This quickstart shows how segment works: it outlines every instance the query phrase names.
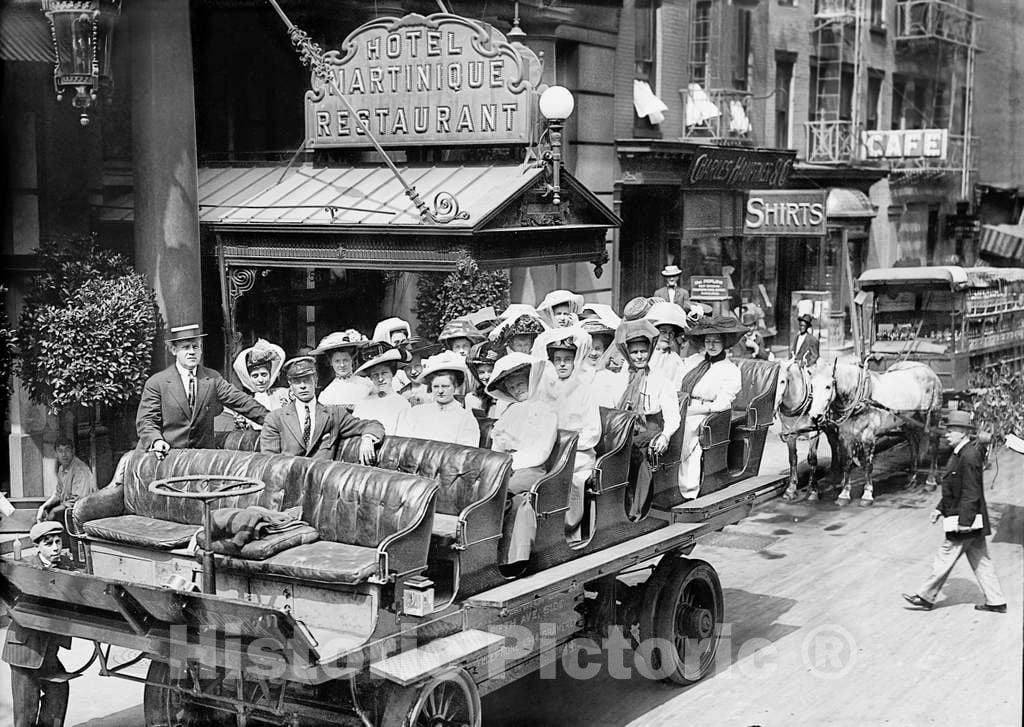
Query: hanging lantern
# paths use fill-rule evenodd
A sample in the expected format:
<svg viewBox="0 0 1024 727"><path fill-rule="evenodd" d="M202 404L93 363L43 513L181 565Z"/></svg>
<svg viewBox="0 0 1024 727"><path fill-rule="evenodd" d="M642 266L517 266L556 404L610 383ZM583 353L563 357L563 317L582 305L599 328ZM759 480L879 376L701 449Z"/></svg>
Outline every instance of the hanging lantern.
<svg viewBox="0 0 1024 727"><path fill-rule="evenodd" d="M81 111L80 122L85 127L89 122L88 109L96 99L101 82L109 81L113 24L120 11L121 0L41 0L42 9L49 22L54 46L54 83L58 101L62 100L66 90L73 90L72 106Z"/></svg>

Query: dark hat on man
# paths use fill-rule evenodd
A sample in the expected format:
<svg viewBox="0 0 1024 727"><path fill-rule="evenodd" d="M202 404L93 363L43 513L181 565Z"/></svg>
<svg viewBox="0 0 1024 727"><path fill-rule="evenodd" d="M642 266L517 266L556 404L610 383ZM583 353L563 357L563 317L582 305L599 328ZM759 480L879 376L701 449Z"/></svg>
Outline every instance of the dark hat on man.
<svg viewBox="0 0 1024 727"><path fill-rule="evenodd" d="M970 431L975 431L976 427L973 421L973 418L970 412L958 410L952 410L947 413L944 418L943 423L946 428L955 428Z"/></svg>
<svg viewBox="0 0 1024 727"><path fill-rule="evenodd" d="M797 321L806 323L809 326L813 324L814 318L811 314L805 313L797 316Z"/></svg>
<svg viewBox="0 0 1024 727"><path fill-rule="evenodd" d="M704 336L711 334L717 334L722 336L724 345L727 349L733 345L744 335L748 332L747 328L740 323L736 318L730 315L721 315L702 318L689 328L685 334L687 338L703 340Z"/></svg>
<svg viewBox="0 0 1024 727"><path fill-rule="evenodd" d="M206 334L202 332L201 324L195 323L192 323L178 326L170 327L165 340L168 343L174 343L204 337Z"/></svg>
<svg viewBox="0 0 1024 727"><path fill-rule="evenodd" d="M49 535L56 534L60 535L64 533L64 528L59 521L45 521L36 523L32 526L29 532L30 541L37 543L44 537Z"/></svg>
<svg viewBox="0 0 1024 727"><path fill-rule="evenodd" d="M284 364L284 368L286 372L287 380L293 381L316 375L316 366L314 356L300 356L291 359Z"/></svg>

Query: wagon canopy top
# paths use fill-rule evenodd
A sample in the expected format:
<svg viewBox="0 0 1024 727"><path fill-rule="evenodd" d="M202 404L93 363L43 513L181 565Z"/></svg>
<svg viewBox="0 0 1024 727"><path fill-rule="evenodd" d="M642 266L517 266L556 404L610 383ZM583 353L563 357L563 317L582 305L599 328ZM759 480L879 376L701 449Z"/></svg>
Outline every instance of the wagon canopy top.
<svg viewBox="0 0 1024 727"><path fill-rule="evenodd" d="M972 288L985 288L997 286L1001 283L1024 281L1024 269L1016 268L971 267L967 268L955 266L930 266L922 267L877 268L865 271L859 278L860 288L867 291L882 290L889 288L905 288L909 286L934 287L948 288L951 292Z"/></svg>

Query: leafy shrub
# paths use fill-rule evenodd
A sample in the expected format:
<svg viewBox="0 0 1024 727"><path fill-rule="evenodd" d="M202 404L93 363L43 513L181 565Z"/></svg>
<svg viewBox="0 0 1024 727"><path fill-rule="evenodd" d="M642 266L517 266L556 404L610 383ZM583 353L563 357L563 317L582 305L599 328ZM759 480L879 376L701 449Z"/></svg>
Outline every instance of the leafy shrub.
<svg viewBox="0 0 1024 727"><path fill-rule="evenodd" d="M34 401L56 412L78 405L87 407L114 406L125 402L140 391L148 373L157 320L155 296L142 275L134 272L122 256L97 248L94 239L72 240L65 248L47 244L39 250L43 271L34 281L19 323L18 339L20 354L17 363L19 373Z"/></svg>
<svg viewBox="0 0 1024 727"><path fill-rule="evenodd" d="M446 323L460 316L468 314L487 306L493 306L499 314L509 304L510 278L504 270L490 271L481 270L475 260L467 254L460 258L454 271L448 274L434 273L420 275L416 300L416 311L419 322L418 335L426 339L435 340Z"/></svg>
<svg viewBox="0 0 1024 727"><path fill-rule="evenodd" d="M0 306L0 405L8 401L12 393L10 384L13 371L13 360L15 349L15 334L6 311L6 306ZM0 285L0 297L5 296L8 289Z"/></svg>

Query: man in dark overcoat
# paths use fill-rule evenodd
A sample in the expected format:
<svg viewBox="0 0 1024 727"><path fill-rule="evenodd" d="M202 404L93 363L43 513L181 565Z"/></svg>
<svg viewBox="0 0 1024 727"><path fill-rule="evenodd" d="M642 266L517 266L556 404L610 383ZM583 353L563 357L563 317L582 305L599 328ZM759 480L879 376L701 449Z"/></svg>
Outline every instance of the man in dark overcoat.
<svg viewBox="0 0 1024 727"><path fill-rule="evenodd" d="M942 519L944 526L945 538L935 558L931 573L914 595L902 594L908 602L925 610L931 609L955 564L961 555L966 555L985 598L984 602L976 605L975 610L1006 613L1006 604L993 563L988 554L986 538L991 532L982 480L983 458L978 444L971 436L974 430L971 413L963 411L951 411L946 421L946 439L954 448L942 479L942 498L930 516L932 524Z"/></svg>
<svg viewBox="0 0 1024 727"><path fill-rule="evenodd" d="M247 394L225 381L218 372L201 365L203 334L198 323L171 328L166 339L176 363L146 380L138 408L136 422L140 448L162 457L172 448L215 448L214 420L225 407L259 424L263 423L268 410Z"/></svg>

